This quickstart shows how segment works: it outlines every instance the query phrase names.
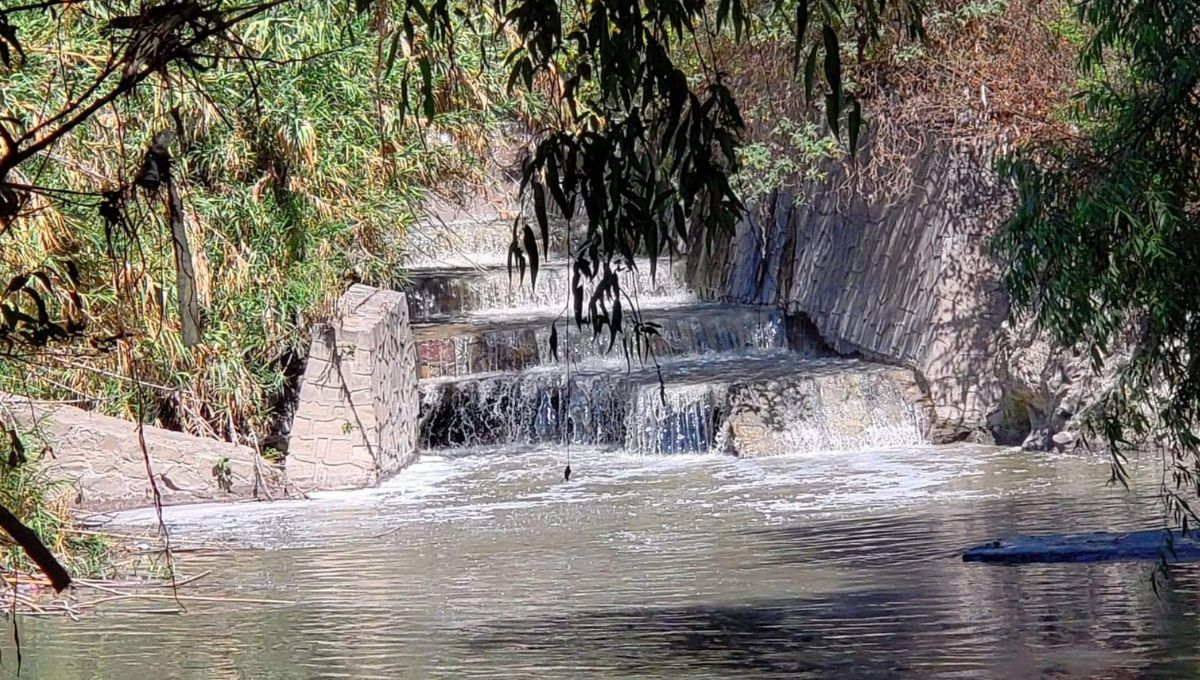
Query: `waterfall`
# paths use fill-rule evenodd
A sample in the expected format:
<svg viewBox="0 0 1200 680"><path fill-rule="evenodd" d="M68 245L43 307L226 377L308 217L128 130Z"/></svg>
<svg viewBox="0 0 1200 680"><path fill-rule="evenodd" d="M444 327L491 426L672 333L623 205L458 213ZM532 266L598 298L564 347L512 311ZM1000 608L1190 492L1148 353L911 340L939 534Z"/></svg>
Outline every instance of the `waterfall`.
<svg viewBox="0 0 1200 680"><path fill-rule="evenodd" d="M783 313L779 309L698 301L687 289L678 269L663 264L652 280L648 261L621 274L625 289L636 292L644 317L661 325L647 357L630 356L625 350L576 327L566 311L571 276L563 262L544 263L535 288L510 278L506 264L492 250L501 240L493 234L475 237L468 229L466 238L485 251L465 256L451 248L425 247L424 261L411 267L408 290L421 380L420 436L422 448L472 448L522 444L571 443L651 455L716 452L743 456L847 450L921 443L923 424L910 372L851 359L821 357L787 348L820 346L788 335ZM557 333L557 361L549 347L552 323Z"/></svg>

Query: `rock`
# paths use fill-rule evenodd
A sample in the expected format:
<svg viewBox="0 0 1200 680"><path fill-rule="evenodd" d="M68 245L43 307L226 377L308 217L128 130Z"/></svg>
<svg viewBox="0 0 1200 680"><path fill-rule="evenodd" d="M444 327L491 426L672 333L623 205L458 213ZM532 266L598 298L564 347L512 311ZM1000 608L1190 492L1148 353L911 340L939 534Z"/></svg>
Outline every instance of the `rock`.
<svg viewBox="0 0 1200 680"><path fill-rule="evenodd" d="M967 443L993 445L998 443L993 435L988 429L981 426L973 426L968 423L950 421L934 417L927 428L926 437L930 443L937 445L959 443Z"/></svg>
<svg viewBox="0 0 1200 680"><path fill-rule="evenodd" d="M1044 451L1048 449L1051 441L1051 434L1048 429L1040 428L1031 432L1021 444L1022 450L1029 451Z"/></svg>
<svg viewBox="0 0 1200 680"><path fill-rule="evenodd" d="M768 380L735 383L729 388L726 405L727 413L719 449L740 457L750 458L781 453L862 449L875 445L900 445L918 443L921 439L920 405L913 406L914 380L910 370L864 364L857 369L816 375L789 381Z"/></svg>
<svg viewBox="0 0 1200 680"><path fill-rule="evenodd" d="M141 431L131 422L64 405L40 404L0 395L0 401L21 406L12 410L27 427L36 423L39 434L54 451L46 466L49 477L72 485L75 490L73 497L81 508L93 511L105 511L146 505L152 501L152 492L147 478L141 443L144 439L157 479L167 474L172 483L157 484L164 503L169 504L255 498L260 493L282 494L283 488L281 477L250 448L146 425ZM223 483L211 473L217 464L229 471Z"/></svg>
<svg viewBox="0 0 1200 680"><path fill-rule="evenodd" d="M1063 431L1054 434L1051 438L1051 440L1056 447L1062 449L1072 447L1078 442L1078 434L1070 431Z"/></svg>

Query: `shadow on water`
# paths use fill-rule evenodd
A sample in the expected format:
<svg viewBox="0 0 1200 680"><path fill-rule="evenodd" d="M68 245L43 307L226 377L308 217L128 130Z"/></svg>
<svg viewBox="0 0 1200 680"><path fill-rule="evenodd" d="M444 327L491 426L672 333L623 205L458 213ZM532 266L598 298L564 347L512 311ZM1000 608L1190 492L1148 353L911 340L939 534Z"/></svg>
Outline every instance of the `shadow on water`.
<svg viewBox="0 0 1200 680"><path fill-rule="evenodd" d="M546 616L498 619L463 632L458 642L491 659L504 654L519 667L599 677L910 678L1192 678L1200 671L1195 642L1200 565L1177 567L1167 588L1156 596L1148 585L1152 566L1145 563L997 566L962 563L960 548L979 534L1014 522L1028 525L1036 511L1016 508L1002 498L981 516L952 519L932 515L871 517L849 523L842 518L738 532L748 544L740 578L752 580L769 570L794 567L795 595L731 602L572 610Z"/></svg>
<svg viewBox="0 0 1200 680"><path fill-rule="evenodd" d="M493 621L458 637L458 643L489 659L504 656L515 666L548 678L557 668L574 677L713 678L979 678L1005 680L1016 678L1195 678L1200 671L1196 645L1198 569L1182 570L1161 599L1130 594L1144 570L1083 568L1076 574L1023 568L976 569L973 576L996 581L991 588L947 581L953 574L929 572L903 586L779 598L742 603L619 608L569 612L538 618L513 618ZM1147 611L1159 611L1158 623L1147 625ZM976 591L978 608L971 609L971 591ZM1076 587L1064 587L1063 580L1076 578ZM996 601L1003 594L1011 601Z"/></svg>
<svg viewBox="0 0 1200 680"><path fill-rule="evenodd" d="M586 668L597 675L629 674L641 677L745 677L768 678L827 677L838 671L851 671L855 678L888 678L908 676L917 669L901 650L912 647L923 622L887 617L888 605L902 597L898 592L875 591L837 595L831 598L783 598L743 604L629 608L576 612L534 620L518 619L499 621L463 640L463 644L486 653L520 650L530 666ZM855 631L873 628L870 641Z"/></svg>
<svg viewBox="0 0 1200 680"><path fill-rule="evenodd" d="M742 532L756 547L754 554L747 557L751 562L767 565L819 563L850 566L863 568L897 566L908 563L959 559L961 552L959 545L961 532L942 518L919 515L915 516L872 516L850 521L840 517L814 521L808 524L749 529Z"/></svg>

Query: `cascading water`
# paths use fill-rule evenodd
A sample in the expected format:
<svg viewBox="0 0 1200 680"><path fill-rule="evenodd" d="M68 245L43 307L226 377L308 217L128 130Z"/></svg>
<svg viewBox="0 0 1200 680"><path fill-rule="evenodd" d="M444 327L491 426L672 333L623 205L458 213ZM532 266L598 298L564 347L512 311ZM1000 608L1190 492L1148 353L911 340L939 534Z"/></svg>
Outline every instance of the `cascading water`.
<svg viewBox="0 0 1200 680"><path fill-rule="evenodd" d="M305 500L143 509L105 526L128 535L151 535L164 525L178 545L262 547L266 550L180 551L175 564L188 583L189 612L178 617L148 616L144 597L109 598L71 626L42 617L22 618L26 676L52 678L271 677L721 680L730 677L797 680L829 677L934 680L1034 678L1195 678L1196 654L1187 643L1200 610L1196 569L1174 565L1171 590L1153 593L1147 564L1108 563L985 568L958 560L961 549L999 536L1160 526L1162 520L1157 457L1130 460L1131 488L1107 490L1108 457L1071 454L1044 456L980 446L921 447L910 374L898 368L786 349L806 344L783 333L775 311L698 303L669 275L643 298L649 318L664 323L655 365L598 353L567 322L559 321L560 353L577 360L569 374L547 354L544 332L556 312L555 298L506 290L503 261L450 281L432 267L414 270L414 289L443 291L413 300L424 359L422 429L424 459L376 488L315 493ZM564 442L571 442L575 476L563 484ZM854 451L843 455L768 456L828 450ZM761 458L668 455L703 451Z"/></svg>
<svg viewBox="0 0 1200 680"><path fill-rule="evenodd" d="M475 310L509 310L511 315L519 311L543 312L547 309L561 309L570 292L571 273L565 263L549 263L540 269L537 285L532 287L515 276L509 277L506 262L487 259L476 259L476 264L469 266L431 267L416 270L408 293L413 318L426 321L444 318L450 314ZM635 272L624 272L621 285L627 290L636 290L639 296L662 302L673 300L682 302L692 299L679 277L671 273L651 278L648 265Z"/></svg>
<svg viewBox="0 0 1200 680"><path fill-rule="evenodd" d="M567 308L571 272L561 258L543 263L535 288L510 276L499 240L492 236L468 240L483 247L482 253L427 246L410 268L409 296L421 379L421 446L426 449L475 448L521 444L575 443L645 454L720 452L748 456L920 443L922 426L909 375L901 370L858 361L790 351L783 315L779 310L698 301L687 289L677 268L662 264L652 279L648 262L622 273L625 289L636 294L644 316L662 327L647 356L632 356L620 345L575 327ZM553 323L557 332L557 361L548 341Z"/></svg>

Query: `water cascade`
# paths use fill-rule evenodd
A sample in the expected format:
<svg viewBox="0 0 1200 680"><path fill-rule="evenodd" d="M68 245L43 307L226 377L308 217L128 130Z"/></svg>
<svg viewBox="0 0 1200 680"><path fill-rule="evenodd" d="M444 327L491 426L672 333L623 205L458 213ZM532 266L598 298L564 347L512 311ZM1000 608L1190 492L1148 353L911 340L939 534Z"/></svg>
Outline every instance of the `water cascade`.
<svg viewBox="0 0 1200 680"><path fill-rule="evenodd" d="M501 238L505 225L477 225L459 247L426 247L410 263L408 291L417 347L421 400L421 447L430 449L572 442L645 454L717 452L743 456L856 449L921 443L922 422L911 374L900 369L809 351L792 351L789 346L820 347L815 338L788 340L783 313L779 309L700 301L685 287L680 266L661 262L653 279L647 261L622 274L625 288L635 295L644 317L662 326L644 356L575 326L567 306L571 273L565 258L552 256L542 267L535 288L509 274ZM552 326L558 335L557 361L549 342ZM430 245L448 240L427 234ZM483 247L474 253L468 243Z"/></svg>

